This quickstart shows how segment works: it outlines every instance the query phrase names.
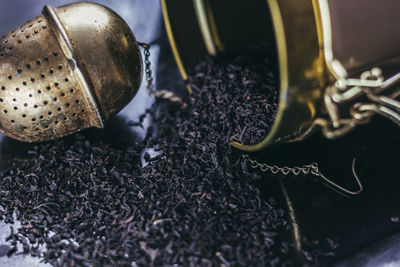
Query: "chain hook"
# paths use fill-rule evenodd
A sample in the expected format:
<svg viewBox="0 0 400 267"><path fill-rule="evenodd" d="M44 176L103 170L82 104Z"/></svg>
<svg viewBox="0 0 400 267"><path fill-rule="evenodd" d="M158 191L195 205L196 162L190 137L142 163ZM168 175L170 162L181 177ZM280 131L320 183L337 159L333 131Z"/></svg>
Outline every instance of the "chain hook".
<svg viewBox="0 0 400 267"><path fill-rule="evenodd" d="M242 157L250 162L250 166L254 169L259 169L263 172L269 172L273 174L277 174L279 173L285 176L291 175L298 176L301 174L307 175L308 174L312 174L313 176L321 178L322 182L331 189L344 196L349 197L355 196L360 194L363 190L363 186L355 170L356 158L353 158L352 165L352 171L353 175L359 189L352 191L341 186L330 179L320 172L318 164L314 162L300 167L279 167L275 165L269 165L265 163L260 163L254 159L250 158L249 154L243 154Z"/></svg>
<svg viewBox="0 0 400 267"><path fill-rule="evenodd" d="M358 187L358 189L354 191L352 191L343 187L336 183L332 180L328 178L319 171L318 164L314 163L316 164L312 167L311 174L312 174L317 177L320 177L325 184L330 188L337 192L338 193L347 197L355 196L360 194L363 190L363 186L355 170L356 158L353 158L352 165L352 173Z"/></svg>

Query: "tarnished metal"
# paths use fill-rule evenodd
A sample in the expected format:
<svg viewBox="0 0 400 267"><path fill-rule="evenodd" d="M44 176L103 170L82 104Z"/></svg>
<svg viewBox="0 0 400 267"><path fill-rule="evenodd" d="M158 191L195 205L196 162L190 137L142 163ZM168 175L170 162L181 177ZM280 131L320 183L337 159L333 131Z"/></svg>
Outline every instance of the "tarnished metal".
<svg viewBox="0 0 400 267"><path fill-rule="evenodd" d="M102 5L91 3L75 3L54 9L48 6L43 9L43 14L27 22L4 36L0 41L0 130L11 137L22 141L31 142L51 140L94 126L103 128L103 121L121 110L135 95L141 83L142 71L142 61L137 43L128 25L115 13Z"/></svg>
<svg viewBox="0 0 400 267"><path fill-rule="evenodd" d="M400 17L396 14L400 7L400 2L393 0L354 0L350 2L345 0L239 0L235 1L225 0L161 0L166 28L175 57L183 78L187 80L187 72L198 58L207 54L215 56L226 51L232 52L252 43L267 41L275 43L278 60L280 81L280 96L278 113L269 134L259 144L249 145L232 142L233 146L246 151L259 150L274 144L302 140L319 127L327 138L335 138L346 134L360 124L368 122L372 114L380 114L399 124L400 116L399 101L395 100L400 95L396 78L400 70L400 43L399 32ZM382 74L370 73L377 70L379 68ZM362 82L362 84L352 85L353 81Z"/></svg>

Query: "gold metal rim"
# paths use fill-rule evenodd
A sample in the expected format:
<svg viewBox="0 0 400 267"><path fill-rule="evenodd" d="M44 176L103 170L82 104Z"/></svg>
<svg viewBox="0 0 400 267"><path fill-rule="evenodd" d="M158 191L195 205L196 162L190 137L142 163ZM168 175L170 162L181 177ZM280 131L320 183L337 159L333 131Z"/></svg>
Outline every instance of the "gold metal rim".
<svg viewBox="0 0 400 267"><path fill-rule="evenodd" d="M92 92L82 72L79 68L75 59L73 49L68 38L65 30L56 13L52 7L48 5L46 5L43 10L43 14L52 22L55 27L52 27L54 34L57 39L64 54L67 59L80 86L87 106L90 108L91 112L94 112L95 118L92 119L92 125L99 128L104 128L103 120L95 100Z"/></svg>
<svg viewBox="0 0 400 267"><path fill-rule="evenodd" d="M164 21L167 34L173 54L179 70L184 81L185 79L185 82L188 78L188 76L183 64L181 57L178 51L173 33L172 26L171 28L170 20L168 12L166 0L161 0L162 14L163 12ZM189 93L192 93L191 87L187 86Z"/></svg>
<svg viewBox="0 0 400 267"><path fill-rule="evenodd" d="M263 148L272 143L275 137L279 127L281 121L283 116L284 108L286 106L286 102L284 98L287 92L289 85L288 60L285 33L284 26L280 9L277 0L267 0L268 5L270 10L275 36L278 55L279 72L280 80L280 92L278 111L276 115L276 118L269 133L261 142L254 145L246 145L235 141L231 142L232 146L241 150L249 152L259 150Z"/></svg>
<svg viewBox="0 0 400 267"><path fill-rule="evenodd" d="M329 7L327 0L315 0L313 3L314 8L317 13L316 19L317 23L321 25L321 32L323 40L323 46L324 54L326 65L331 74L336 78L334 79L347 78L347 72L339 61L335 58L333 53L332 34L331 21ZM315 1L319 1L317 5Z"/></svg>

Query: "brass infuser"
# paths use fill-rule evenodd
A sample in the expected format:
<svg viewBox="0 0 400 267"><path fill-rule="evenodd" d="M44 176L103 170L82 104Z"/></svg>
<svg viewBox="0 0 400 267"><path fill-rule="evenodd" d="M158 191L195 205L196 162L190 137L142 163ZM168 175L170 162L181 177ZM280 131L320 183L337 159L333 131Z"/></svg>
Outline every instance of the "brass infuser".
<svg viewBox="0 0 400 267"><path fill-rule="evenodd" d="M57 8L45 6L41 15L27 22L4 36L0 41L0 130L10 137L27 142L34 142L55 139L93 126L103 128L103 121L120 111L135 95L141 83L142 71L142 61L138 44L128 25L113 11L101 5L92 3L76 3Z"/></svg>

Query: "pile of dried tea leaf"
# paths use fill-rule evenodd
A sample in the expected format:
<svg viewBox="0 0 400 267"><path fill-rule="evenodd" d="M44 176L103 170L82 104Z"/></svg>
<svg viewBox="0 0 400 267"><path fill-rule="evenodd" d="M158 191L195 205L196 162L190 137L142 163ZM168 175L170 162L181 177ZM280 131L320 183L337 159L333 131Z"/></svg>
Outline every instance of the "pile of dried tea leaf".
<svg viewBox="0 0 400 267"><path fill-rule="evenodd" d="M221 61L208 58L197 66L190 82L193 89L188 109L183 109L174 105L156 106L147 112L153 117L153 125L144 141L119 150L102 141L90 139L86 134L78 134L66 139L36 145L31 152L32 160L14 162L0 177L0 193L1 217L7 222L12 222L14 213L22 225L9 236L13 244L22 243L24 251L42 257L53 265L68 266L90 266L111 265L146 266L150 265L215 266L245 265L250 266L280 266L290 262L287 258L295 249L290 237L290 226L281 210L272 198L262 198L254 180L261 178L261 173L250 170L238 151L233 150L229 143L232 137L246 143L257 142L264 137L270 126L276 110L277 95L273 76L261 61L257 64L242 57ZM157 156L143 155L149 164L142 169L141 155L144 148L152 148L160 152Z"/></svg>
<svg viewBox="0 0 400 267"><path fill-rule="evenodd" d="M189 84L198 96L195 101L207 102L213 105L207 108L207 115L211 117L219 117L221 121L221 134L230 135L231 140L235 140L241 143L248 144L256 144L266 137L274 121L278 106L279 93L276 67L268 54L272 49L267 45L260 45L244 50L241 54L234 57L229 57L225 56L218 58L206 57L196 65L189 79Z"/></svg>

